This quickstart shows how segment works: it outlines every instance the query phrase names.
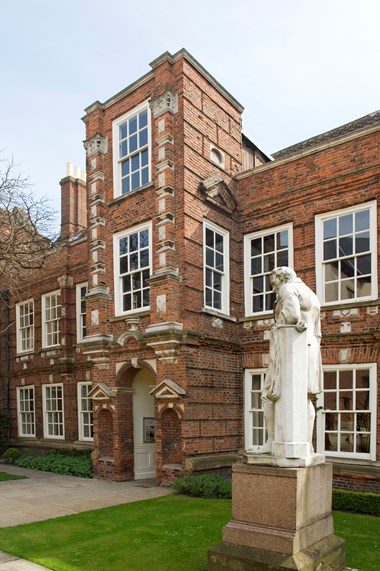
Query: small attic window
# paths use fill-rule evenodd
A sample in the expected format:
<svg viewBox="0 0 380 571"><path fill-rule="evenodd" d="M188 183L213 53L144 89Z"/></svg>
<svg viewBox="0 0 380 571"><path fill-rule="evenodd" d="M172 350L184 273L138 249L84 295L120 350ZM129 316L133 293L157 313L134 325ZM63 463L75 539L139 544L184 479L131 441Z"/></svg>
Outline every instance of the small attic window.
<svg viewBox="0 0 380 571"><path fill-rule="evenodd" d="M220 167L223 168L224 166L224 155L220 150L213 146L211 146L210 149L210 157L212 161Z"/></svg>

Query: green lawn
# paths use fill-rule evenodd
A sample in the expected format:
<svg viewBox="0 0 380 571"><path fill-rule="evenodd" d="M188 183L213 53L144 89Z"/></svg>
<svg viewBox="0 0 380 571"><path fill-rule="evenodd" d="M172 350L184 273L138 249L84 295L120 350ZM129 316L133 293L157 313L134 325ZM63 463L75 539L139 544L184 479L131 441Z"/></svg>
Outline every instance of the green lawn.
<svg viewBox="0 0 380 571"><path fill-rule="evenodd" d="M25 479L25 477L23 476L13 475L2 472L0 472L0 482L3 481L14 480Z"/></svg>
<svg viewBox="0 0 380 571"><path fill-rule="evenodd" d="M220 542L222 527L231 519L231 500L206 500L181 496L167 496L162 498L118 506L21 526L0 529L0 550L12 553L58 571L144 571L149 568L155 571L167 571L172 568L178 571L207 571L207 549ZM348 541L348 554L347 565L367 571L379 570L380 552L380 518L341 513L336 513L336 533Z"/></svg>

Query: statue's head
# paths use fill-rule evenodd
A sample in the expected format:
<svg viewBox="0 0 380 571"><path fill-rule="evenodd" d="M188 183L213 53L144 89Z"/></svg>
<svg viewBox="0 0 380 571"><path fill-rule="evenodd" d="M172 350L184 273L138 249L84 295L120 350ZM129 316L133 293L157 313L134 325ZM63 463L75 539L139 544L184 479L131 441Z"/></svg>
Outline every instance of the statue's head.
<svg viewBox="0 0 380 571"><path fill-rule="evenodd" d="M278 289L282 284L286 283L290 280L296 278L296 274L294 270L288 267L284 266L282 267L278 267L273 270L270 274L270 279L273 289Z"/></svg>

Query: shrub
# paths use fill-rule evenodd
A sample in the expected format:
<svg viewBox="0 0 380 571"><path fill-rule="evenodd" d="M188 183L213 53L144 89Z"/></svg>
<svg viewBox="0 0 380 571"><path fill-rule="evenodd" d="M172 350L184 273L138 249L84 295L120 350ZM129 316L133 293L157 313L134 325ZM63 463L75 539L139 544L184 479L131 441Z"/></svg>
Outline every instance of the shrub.
<svg viewBox="0 0 380 571"><path fill-rule="evenodd" d="M21 454L18 449L14 448L9 448L4 452L3 456L3 460L7 463L12 464L16 463L17 459L21 456Z"/></svg>
<svg viewBox="0 0 380 571"><path fill-rule="evenodd" d="M25 468L41 470L66 475L70 475L87 478L92 478L93 475L91 459L89 454L77 454L65 453L61 451L53 451L41 456L22 456L15 462L17 465Z"/></svg>
<svg viewBox="0 0 380 571"><path fill-rule="evenodd" d="M332 498L333 510L370 514L371 515L380 516L380 494L372 493L348 491L347 490L333 489Z"/></svg>
<svg viewBox="0 0 380 571"><path fill-rule="evenodd" d="M230 499L232 496L232 481L223 479L219 476L207 475L203 476L185 476L177 480L172 484L172 488L178 493L185 495L188 495L196 497L209 498L225 498Z"/></svg>

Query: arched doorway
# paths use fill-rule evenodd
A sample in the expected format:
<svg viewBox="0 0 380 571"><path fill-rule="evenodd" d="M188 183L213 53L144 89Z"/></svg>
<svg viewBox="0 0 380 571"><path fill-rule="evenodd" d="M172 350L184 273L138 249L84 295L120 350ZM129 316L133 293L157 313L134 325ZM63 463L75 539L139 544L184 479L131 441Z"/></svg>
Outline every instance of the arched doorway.
<svg viewBox="0 0 380 571"><path fill-rule="evenodd" d="M132 385L133 391L133 423L134 445L134 474L135 480L154 478L156 477L156 455L155 432L155 408L154 397L149 394L155 384L155 381L152 374L149 370L144 368L135 375Z"/></svg>

